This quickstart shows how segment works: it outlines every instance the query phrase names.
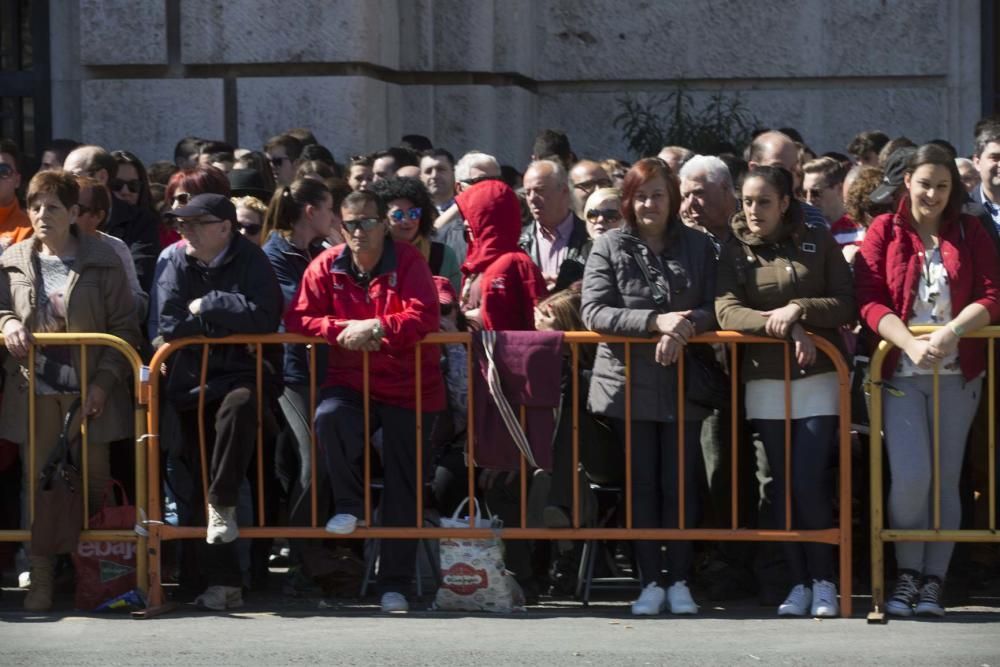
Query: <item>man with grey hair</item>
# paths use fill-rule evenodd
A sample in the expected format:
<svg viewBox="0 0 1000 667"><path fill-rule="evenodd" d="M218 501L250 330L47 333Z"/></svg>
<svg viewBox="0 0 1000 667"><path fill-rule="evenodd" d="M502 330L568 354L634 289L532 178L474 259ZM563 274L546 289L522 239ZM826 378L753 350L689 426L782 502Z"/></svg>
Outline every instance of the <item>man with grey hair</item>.
<svg viewBox="0 0 1000 667"><path fill-rule="evenodd" d="M704 231L712 237L717 249L730 237L729 221L738 208L731 176L727 166L722 160L715 156L695 155L682 166L679 173L681 201L680 212L682 219L688 224Z"/></svg>
<svg viewBox="0 0 1000 667"><path fill-rule="evenodd" d="M500 165L494 156L478 151L469 151L460 158L454 167L455 189L458 194L481 180L500 178L501 173ZM464 262L467 254L467 244L465 238L464 221L457 206L453 204L441 213L435 221L432 239L444 243L455 251L460 264Z"/></svg>
<svg viewBox="0 0 1000 667"><path fill-rule="evenodd" d="M550 290L563 289L583 277L583 270L591 245L585 222L574 213L571 206L572 200L567 172L561 163L551 160L537 160L529 165L523 176L523 190L533 221L525 226L520 239L520 246L540 268Z"/></svg>
<svg viewBox="0 0 1000 667"><path fill-rule="evenodd" d="M151 209L133 205L113 196L111 210L100 230L123 241L129 248L135 267L140 286L148 294L152 288L156 260L160 251L159 226L156 215ZM117 163L114 157L101 146L85 145L74 149L65 160L64 169L77 176L90 176L106 186L116 177Z"/></svg>

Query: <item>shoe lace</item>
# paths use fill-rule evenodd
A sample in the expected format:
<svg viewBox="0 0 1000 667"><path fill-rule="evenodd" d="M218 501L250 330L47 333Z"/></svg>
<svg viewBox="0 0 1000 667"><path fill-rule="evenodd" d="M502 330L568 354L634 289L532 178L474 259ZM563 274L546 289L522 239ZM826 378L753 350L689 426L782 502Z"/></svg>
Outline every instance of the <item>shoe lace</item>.
<svg viewBox="0 0 1000 667"><path fill-rule="evenodd" d="M786 598L786 604L791 604L801 606L805 601L807 594L806 586L800 585L796 585Z"/></svg>
<svg viewBox="0 0 1000 667"><path fill-rule="evenodd" d="M833 602L835 597L835 587L829 582L824 581L814 582L813 589L814 598L821 603L828 604Z"/></svg>
<svg viewBox="0 0 1000 667"><path fill-rule="evenodd" d="M921 602L937 603L939 601L941 589L941 584L934 580L927 580L921 588L919 598Z"/></svg>
<svg viewBox="0 0 1000 667"><path fill-rule="evenodd" d="M639 601L649 601L659 596L659 588L653 585L649 585L641 591Z"/></svg>
<svg viewBox="0 0 1000 667"><path fill-rule="evenodd" d="M919 591L915 577L906 572L899 575L892 598L908 603L918 595Z"/></svg>
<svg viewBox="0 0 1000 667"><path fill-rule="evenodd" d="M213 506L209 504L208 509L209 518L208 516L209 525L213 527L220 527L226 525L225 517Z"/></svg>

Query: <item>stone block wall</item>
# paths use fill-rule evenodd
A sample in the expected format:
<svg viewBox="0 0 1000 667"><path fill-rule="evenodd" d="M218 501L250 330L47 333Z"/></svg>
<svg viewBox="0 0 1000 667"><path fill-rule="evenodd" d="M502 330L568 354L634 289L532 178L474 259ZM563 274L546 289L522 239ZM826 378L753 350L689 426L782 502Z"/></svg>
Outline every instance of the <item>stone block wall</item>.
<svg viewBox="0 0 1000 667"><path fill-rule="evenodd" d="M718 90L740 96L764 126L797 126L816 151L842 150L857 131L877 128L920 141L943 136L964 151L971 149L971 128L980 112L979 0L798 0L701 0L474 0L51 0L54 134L136 151L145 160L170 159L175 141L188 134L226 139L241 146L259 148L268 137L290 127L309 126L338 158L394 144L403 133L419 132L457 153L476 147L520 168L527 162L534 133L545 126L566 130L579 156L633 158L612 122L624 95L663 95L682 82L699 102Z"/></svg>

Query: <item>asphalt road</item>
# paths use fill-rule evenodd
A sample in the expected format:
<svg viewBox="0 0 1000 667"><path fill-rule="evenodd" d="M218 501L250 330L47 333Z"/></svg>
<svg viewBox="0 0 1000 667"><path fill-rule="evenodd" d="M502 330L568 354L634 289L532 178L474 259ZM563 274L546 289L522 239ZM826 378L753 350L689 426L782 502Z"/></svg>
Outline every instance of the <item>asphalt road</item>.
<svg viewBox="0 0 1000 667"><path fill-rule="evenodd" d="M867 625L863 619L776 619L760 608L705 609L699 617L633 619L623 605L602 605L584 609L577 605L543 606L515 616L493 617L423 611L382 616L375 607L355 605L324 608L312 600L242 610L239 614L213 615L186 608L153 620L132 620L125 616L88 616L70 612L48 616L28 616L5 604L0 612L0 664L97 666L126 665L240 665L246 667L292 664L339 665L428 665L450 667L461 665L542 665L554 667L564 665L960 665L1000 667L1000 609L967 607L952 613L942 621L893 621L885 626Z"/></svg>

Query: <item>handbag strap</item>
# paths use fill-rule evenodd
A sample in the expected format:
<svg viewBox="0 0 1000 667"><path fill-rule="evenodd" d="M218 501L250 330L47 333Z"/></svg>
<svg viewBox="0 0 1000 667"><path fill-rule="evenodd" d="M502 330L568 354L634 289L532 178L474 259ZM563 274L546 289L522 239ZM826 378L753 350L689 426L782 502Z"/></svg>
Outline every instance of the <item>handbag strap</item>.
<svg viewBox="0 0 1000 667"><path fill-rule="evenodd" d="M664 291L662 286L654 277L648 263L639 251L634 247L630 249L630 253L637 264L651 292L652 298L658 310L665 313L669 304L669 295Z"/></svg>
<svg viewBox="0 0 1000 667"><path fill-rule="evenodd" d="M74 465L72 458L72 454L70 444L71 439L69 433L74 419L81 406L81 400L77 396L71 403L63 420L63 425L56 445L52 450L42 469L42 475L44 476L48 470L52 470L59 462L65 462L70 465Z"/></svg>
<svg viewBox="0 0 1000 667"><path fill-rule="evenodd" d="M487 382L490 394L497 406L505 425L515 444L530 465L534 468L539 467L535 459L528 440L518 418L504 393L494 356L496 341L496 331L489 330L481 332L481 339L487 360Z"/></svg>

